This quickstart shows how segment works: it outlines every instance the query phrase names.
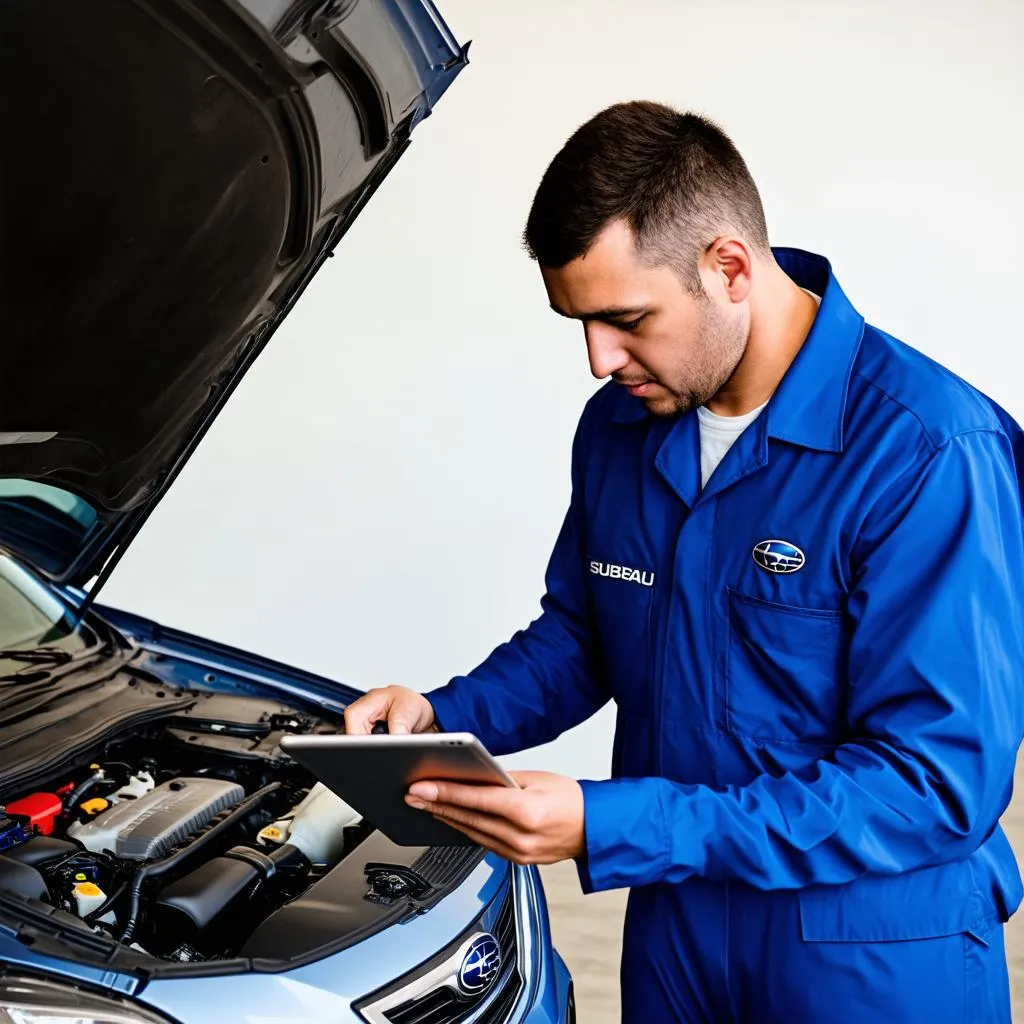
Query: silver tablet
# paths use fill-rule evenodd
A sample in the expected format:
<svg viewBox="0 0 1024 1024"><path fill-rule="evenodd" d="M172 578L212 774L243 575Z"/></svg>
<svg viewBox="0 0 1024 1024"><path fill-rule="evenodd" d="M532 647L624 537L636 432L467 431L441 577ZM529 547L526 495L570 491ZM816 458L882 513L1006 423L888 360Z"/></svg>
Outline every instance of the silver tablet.
<svg viewBox="0 0 1024 1024"><path fill-rule="evenodd" d="M423 780L443 780L482 785L516 786L515 782L472 733L425 733L396 735L287 735L281 739L281 748L396 844L407 846L457 846L476 845L466 835L434 818L430 813L409 807L404 800L410 784Z"/></svg>

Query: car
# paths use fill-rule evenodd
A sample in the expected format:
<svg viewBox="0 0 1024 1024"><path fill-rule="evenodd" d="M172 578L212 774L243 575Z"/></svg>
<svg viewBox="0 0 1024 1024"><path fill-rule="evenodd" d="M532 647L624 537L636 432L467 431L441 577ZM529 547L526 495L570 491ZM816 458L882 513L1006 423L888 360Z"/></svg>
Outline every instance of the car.
<svg viewBox="0 0 1024 1024"><path fill-rule="evenodd" d="M54 1024L362 1022L369 1024L512 1022L559 1024L575 1019L571 977L553 945L537 869L514 865L476 846L408 847L395 844L280 750L283 736L338 732L355 688L101 605L101 588L240 381L468 58L428 0L11 0L0 11L7 137L2 182L7 320L0 362L0 1020Z"/></svg>

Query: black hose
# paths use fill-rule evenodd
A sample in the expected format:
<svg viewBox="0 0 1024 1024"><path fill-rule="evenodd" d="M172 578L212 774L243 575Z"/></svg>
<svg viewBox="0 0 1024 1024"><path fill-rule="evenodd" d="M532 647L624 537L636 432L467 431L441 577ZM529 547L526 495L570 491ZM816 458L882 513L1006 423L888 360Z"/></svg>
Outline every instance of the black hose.
<svg viewBox="0 0 1024 1024"><path fill-rule="evenodd" d="M126 881L121 883L113 893L99 907L85 915L82 918L85 922L91 924L95 922L109 911L121 897L128 887L128 882Z"/></svg>
<svg viewBox="0 0 1024 1024"><path fill-rule="evenodd" d="M69 795L64 802L64 808L67 812L73 810L81 800L82 796L98 782L104 779L105 775L102 770L98 770L77 786Z"/></svg>
<svg viewBox="0 0 1024 1024"><path fill-rule="evenodd" d="M131 886L128 919L120 938L121 943L129 943L136 928L141 905L142 889L147 881L160 877L182 866L229 828L252 812L272 793L281 787L281 782L273 782L261 788L239 803L207 831L198 835L186 846L165 858L145 865L137 872Z"/></svg>
<svg viewBox="0 0 1024 1024"><path fill-rule="evenodd" d="M42 864L48 874L54 873L55 871L80 858L84 858L88 864L93 864L97 860L105 861L102 854L92 855L89 851L82 849L77 849L69 854L62 855L59 859L43 861Z"/></svg>

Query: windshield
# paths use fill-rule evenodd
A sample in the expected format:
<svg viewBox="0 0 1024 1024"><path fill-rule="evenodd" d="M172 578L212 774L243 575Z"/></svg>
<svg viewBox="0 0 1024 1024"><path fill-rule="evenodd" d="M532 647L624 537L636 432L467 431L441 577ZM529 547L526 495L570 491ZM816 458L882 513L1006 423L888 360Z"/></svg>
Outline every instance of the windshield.
<svg viewBox="0 0 1024 1024"><path fill-rule="evenodd" d="M0 480L0 544L25 562L48 574L58 576L67 571L86 545L91 533L100 523L99 514L89 503L65 490L41 482L13 478ZM4 444L4 435L0 432L0 445Z"/></svg>
<svg viewBox="0 0 1024 1024"><path fill-rule="evenodd" d="M5 651L33 649L43 646L56 646L72 654L87 647L94 640L90 631L78 628L65 606L43 584L11 558L0 553L0 665L5 667L14 660L5 656Z"/></svg>

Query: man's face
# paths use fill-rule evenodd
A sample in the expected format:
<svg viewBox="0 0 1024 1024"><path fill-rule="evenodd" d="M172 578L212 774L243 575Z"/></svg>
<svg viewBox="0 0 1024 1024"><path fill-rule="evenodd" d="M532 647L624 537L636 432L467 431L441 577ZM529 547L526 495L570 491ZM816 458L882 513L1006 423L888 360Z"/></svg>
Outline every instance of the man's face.
<svg viewBox="0 0 1024 1024"><path fill-rule="evenodd" d="M700 269L707 293L694 296L686 290L675 271L667 266L648 267L638 256L632 232L624 222L616 221L605 227L585 254L560 269L541 268L552 308L561 315L583 321L592 375L599 379L611 377L643 401L649 413L662 416L679 416L705 403L722 389L743 357L749 336L749 313L746 305L730 302L712 267Z"/></svg>

